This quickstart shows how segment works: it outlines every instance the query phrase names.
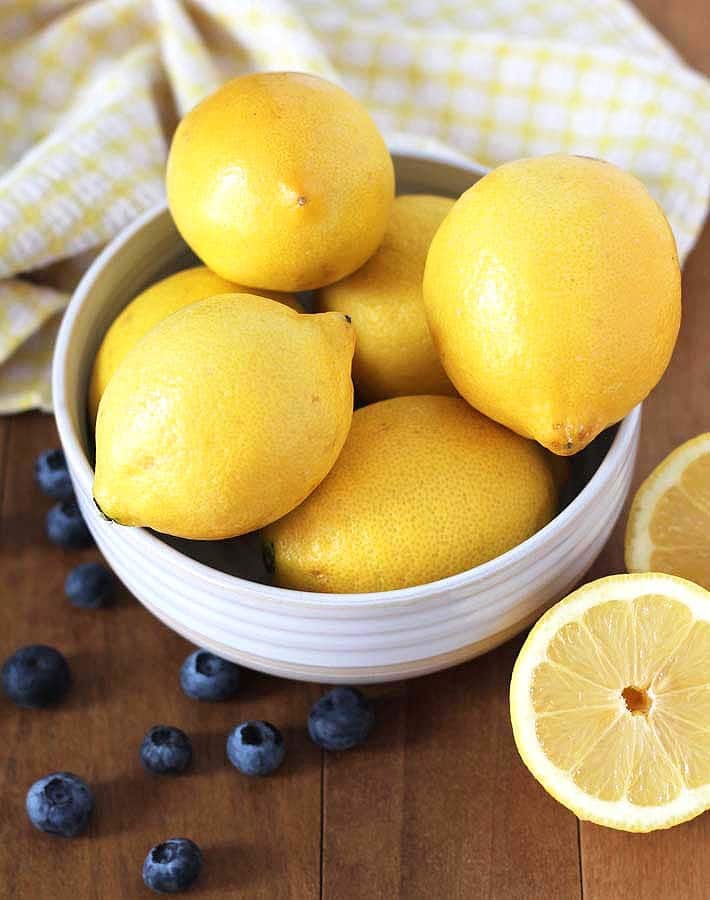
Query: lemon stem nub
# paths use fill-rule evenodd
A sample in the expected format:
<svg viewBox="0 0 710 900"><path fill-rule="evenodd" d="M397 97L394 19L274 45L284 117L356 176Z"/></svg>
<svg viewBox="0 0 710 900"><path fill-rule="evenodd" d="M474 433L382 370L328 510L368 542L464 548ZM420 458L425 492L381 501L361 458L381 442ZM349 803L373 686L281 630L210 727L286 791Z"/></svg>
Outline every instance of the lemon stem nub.
<svg viewBox="0 0 710 900"><path fill-rule="evenodd" d="M641 714L645 715L649 712L652 705L652 700L645 689L632 686L626 686L621 693L626 705L627 710L633 715L637 715Z"/></svg>

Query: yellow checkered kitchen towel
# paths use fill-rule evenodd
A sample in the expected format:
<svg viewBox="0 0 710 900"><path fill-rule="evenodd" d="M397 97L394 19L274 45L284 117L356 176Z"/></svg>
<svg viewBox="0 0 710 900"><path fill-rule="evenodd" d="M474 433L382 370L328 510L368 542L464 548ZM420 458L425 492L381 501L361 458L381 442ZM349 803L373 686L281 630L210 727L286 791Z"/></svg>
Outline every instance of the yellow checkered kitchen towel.
<svg viewBox="0 0 710 900"><path fill-rule="evenodd" d="M57 321L73 285L92 254L139 213L163 198L163 170L169 133L178 117L228 76L252 69L308 70L341 81L367 104L387 136L438 144L491 165L516 157L564 151L604 157L639 174L660 202L672 224L682 256L689 252L705 217L710 181L710 92L707 80L685 66L669 45L623 0L291 0L0 0L0 412L50 406L49 365Z"/></svg>

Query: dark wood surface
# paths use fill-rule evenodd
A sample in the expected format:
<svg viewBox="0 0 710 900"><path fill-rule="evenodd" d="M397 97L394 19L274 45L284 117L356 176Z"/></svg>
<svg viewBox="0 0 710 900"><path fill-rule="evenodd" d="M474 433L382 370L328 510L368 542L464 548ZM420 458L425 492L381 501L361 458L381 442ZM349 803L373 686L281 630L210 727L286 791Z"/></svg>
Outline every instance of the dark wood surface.
<svg viewBox="0 0 710 900"><path fill-rule="evenodd" d="M123 590L114 609L94 612L74 610L63 596L66 571L80 560L96 558L96 550L70 554L51 547L44 538L43 521L48 504L33 483L31 462L39 451L57 443L52 418L34 414L0 420L0 658L30 641L54 644L68 656L75 680L68 701L53 711L22 712L0 698L0 897L27 900L117 900L152 896L139 880L142 861L150 845L170 836L191 836L204 850L204 875L190 895L203 898L446 900L458 898L632 900L705 900L710 894L710 814L664 833L628 836L581 822L547 796L522 766L514 748L507 710L507 686L520 638L468 665L417 681L371 689L378 702L378 727L369 745L356 752L323 756L307 739L304 719L320 688L251 674L239 698L225 704L199 704L184 697L178 687L178 668L191 647L156 621ZM637 483L674 445L710 427L710 231L707 227L684 273L684 322L671 369L646 405ZM70 842L34 833L24 814L24 794L33 779L58 768L76 771L96 787L97 809L88 835ZM269 719L285 730L288 759L277 775L260 781L243 778L226 764L224 744L229 727L248 716ZM710 7L706 0L642 0L641 8L695 66L710 72ZM179 725L193 737L196 763L189 774L176 778L149 778L142 770L136 753L144 731L157 722ZM623 521L591 574L621 572Z"/></svg>

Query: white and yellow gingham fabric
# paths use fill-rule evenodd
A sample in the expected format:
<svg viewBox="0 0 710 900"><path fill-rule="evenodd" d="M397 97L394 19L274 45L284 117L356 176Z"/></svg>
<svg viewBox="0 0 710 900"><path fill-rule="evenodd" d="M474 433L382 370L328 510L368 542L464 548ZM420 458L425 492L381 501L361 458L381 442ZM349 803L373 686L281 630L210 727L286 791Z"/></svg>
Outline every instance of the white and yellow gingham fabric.
<svg viewBox="0 0 710 900"><path fill-rule="evenodd" d="M0 412L50 406L48 369L57 321L74 283L91 254L142 211L163 198L163 171L169 134L179 116L230 75L253 69L296 69L338 79L365 102L385 133L398 141L433 142L491 165L516 157L562 151L604 157L640 175L665 210L684 258L691 248L705 217L710 183L710 90L707 80L685 66L672 49L624 0L475 0L66 0L1 0L0 11Z"/></svg>

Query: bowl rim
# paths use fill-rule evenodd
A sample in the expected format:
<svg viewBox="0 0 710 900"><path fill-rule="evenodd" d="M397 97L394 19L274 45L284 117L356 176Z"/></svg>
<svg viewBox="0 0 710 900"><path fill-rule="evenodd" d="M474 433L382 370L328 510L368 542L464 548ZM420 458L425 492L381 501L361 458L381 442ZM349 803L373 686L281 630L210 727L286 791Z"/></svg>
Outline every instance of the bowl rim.
<svg viewBox="0 0 710 900"><path fill-rule="evenodd" d="M317 608L334 607L340 609L379 606L400 606L446 592L474 587L509 566L519 564L525 557L535 554L564 532L568 525L605 490L619 468L620 461L630 452L640 425L642 405L638 404L621 421L614 439L597 469L586 485L560 513L533 535L504 553L471 569L423 584L387 591L344 594L293 590L252 581L214 568L191 558L145 528L113 525L130 533L137 550L158 559L172 568L184 571L187 576L238 596ZM92 497L93 471L69 412L65 368L75 322L92 290L107 265L136 234L158 218L169 213L164 201L144 212L114 238L99 254L81 279L65 311L56 340L52 365L52 390L56 423L72 476L87 496ZM429 153L407 153L420 160L465 166L444 157L440 159ZM481 166L470 163L470 171L475 174L484 174Z"/></svg>

